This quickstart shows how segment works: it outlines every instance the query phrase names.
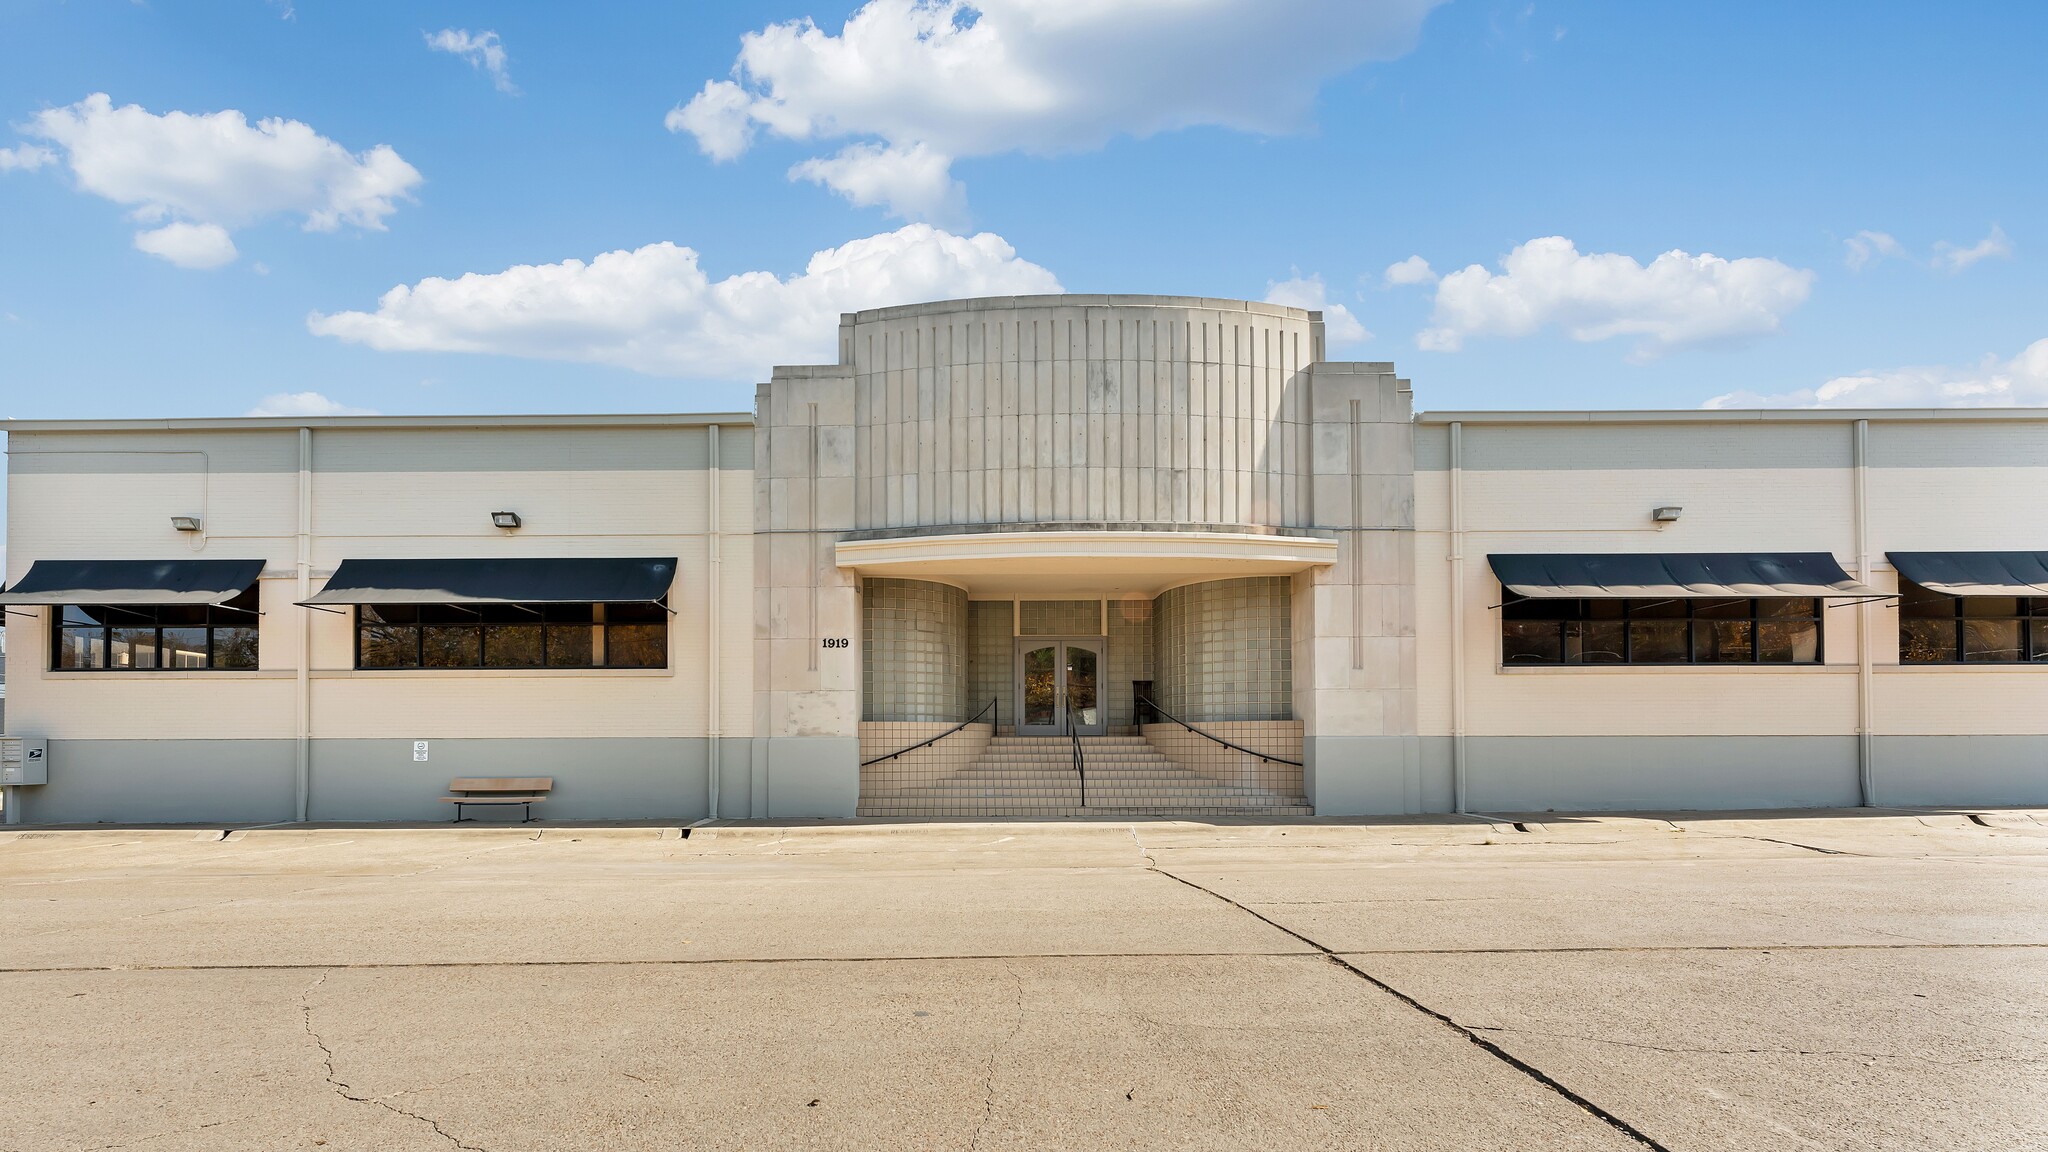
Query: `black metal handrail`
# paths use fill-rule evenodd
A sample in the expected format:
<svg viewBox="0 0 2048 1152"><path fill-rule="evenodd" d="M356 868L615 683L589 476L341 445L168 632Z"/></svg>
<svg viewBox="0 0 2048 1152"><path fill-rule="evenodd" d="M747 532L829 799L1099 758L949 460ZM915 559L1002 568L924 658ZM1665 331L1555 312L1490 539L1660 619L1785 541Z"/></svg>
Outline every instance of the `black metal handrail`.
<svg viewBox="0 0 2048 1152"><path fill-rule="evenodd" d="M995 709L995 715L992 721L992 728L999 728L999 701L1000 697L996 697L976 712L973 716L948 730L912 745L888 754L860 762L863 767L895 758L918 749L935 743L953 734L978 721L982 715L989 713L991 709Z"/></svg>
<svg viewBox="0 0 2048 1152"><path fill-rule="evenodd" d="M1265 761L1300 767L1304 766L1303 762L1270 755L1241 746L1197 728L1173 715L1147 697L1140 695L1135 698L1142 702L1162 716L1191 732L1231 749L1260 758Z"/></svg>
<svg viewBox="0 0 2048 1152"><path fill-rule="evenodd" d="M1087 807L1087 800L1085 766L1085 758L1078 728L1076 709L1069 703L1067 709L1067 719L1068 733L1070 737L1072 762L1079 781L1081 807Z"/></svg>

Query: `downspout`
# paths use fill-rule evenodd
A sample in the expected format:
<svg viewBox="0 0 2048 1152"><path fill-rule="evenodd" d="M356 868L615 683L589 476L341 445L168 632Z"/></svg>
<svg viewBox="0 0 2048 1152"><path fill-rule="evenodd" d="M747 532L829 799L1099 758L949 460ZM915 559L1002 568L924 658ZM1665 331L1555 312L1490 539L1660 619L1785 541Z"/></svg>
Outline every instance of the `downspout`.
<svg viewBox="0 0 2048 1152"><path fill-rule="evenodd" d="M296 673L295 790L295 820L305 822L309 817L310 781L310 724L311 720L310 673L312 634L312 610L301 605L310 598L311 542L311 427L298 429L299 451L296 551L296 568L300 650Z"/></svg>
<svg viewBox="0 0 2048 1152"><path fill-rule="evenodd" d="M1451 764L1454 792L1454 810L1459 813L1467 811L1466 754L1466 683L1464 627L1466 609L1464 588L1462 494L1462 422L1452 422L1449 427L1450 447L1449 493L1450 515L1450 546L1449 551L1452 696L1451 707Z"/></svg>
<svg viewBox="0 0 2048 1152"><path fill-rule="evenodd" d="M721 611L720 464L719 425L707 425L708 462L707 467L707 541L706 610L708 675L706 680L707 736L707 818L718 819L720 811L721 758L721 683L722 671L721 640L724 621Z"/></svg>
<svg viewBox="0 0 2048 1152"><path fill-rule="evenodd" d="M1867 598L1857 605L1858 663L1858 760L1860 805L1869 807L1877 804L1874 786L1874 725L1872 639L1871 615L1874 606ZM1867 473L1868 465L1868 419L1857 419L1854 426L1854 483L1855 527L1859 582L1868 588L1871 572L1868 515Z"/></svg>

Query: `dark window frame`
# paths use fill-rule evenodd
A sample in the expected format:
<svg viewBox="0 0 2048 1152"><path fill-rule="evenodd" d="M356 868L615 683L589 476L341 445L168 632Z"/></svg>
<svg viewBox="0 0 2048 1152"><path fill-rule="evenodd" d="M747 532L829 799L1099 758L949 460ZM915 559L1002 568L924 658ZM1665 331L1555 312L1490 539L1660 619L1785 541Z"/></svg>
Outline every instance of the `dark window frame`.
<svg viewBox="0 0 2048 1152"><path fill-rule="evenodd" d="M1499 664L1504 668L1540 667L1557 668L1600 667L1758 667L1817 666L1825 663L1825 600L1813 597L1682 597L1613 599L1528 597L1505 591L1501 611ZM1764 660L1763 634L1766 623L1810 622L1814 625L1814 656L1807 660ZM1622 644L1619 660L1567 659L1569 627L1593 623L1618 625ZM1685 658L1677 660L1636 660L1635 653L1636 630L1633 623L1681 624L1685 639ZM1702 624L1748 624L1750 654L1746 660L1702 659L1697 637ZM1548 623L1556 625L1556 659L1509 659L1506 647L1510 625L1538 625ZM1766 614L1764 603L1802 601L1812 604L1809 614ZM1521 605L1554 605L1554 614L1515 616L1509 610ZM1746 605L1742 614L1702 614L1700 609L1738 604ZM1619 616L1594 615L1594 603L1619 604ZM1670 614L1672 605L1683 605L1683 614Z"/></svg>
<svg viewBox="0 0 2048 1152"><path fill-rule="evenodd" d="M1984 666L2007 667L2048 666L2048 596L1995 597L2015 600L2015 615L1972 615L1967 610L1970 602L1978 597L1953 596L1928 589L1901 576L1899 598L1899 664L1918 667ZM1969 624L2018 624L2018 657L2011 659L1969 658ZM1909 657L1909 621L1951 621L1949 659L1913 659ZM1905 610L1910 603L1937 603L1947 601L1950 614L1911 615Z"/></svg>
<svg viewBox="0 0 2048 1152"><path fill-rule="evenodd" d="M672 615L664 602L587 602L556 604L417 604L356 607L352 615L354 669L384 672L462 672L486 670L553 672L604 669L668 670L671 666ZM477 639L477 662L463 664L427 663L426 633L430 628L474 628ZM371 629L406 629L411 633L413 663L403 665L364 664L364 634ZM660 663L621 663L613 661L613 629L644 628L650 624L659 624ZM493 629L540 627L538 661L494 663L491 659ZM550 659L550 646L564 629L575 629L574 649L587 652L587 660L564 663ZM388 622L366 619L366 607L413 615L413 620ZM471 613L476 623L423 619L424 616L451 613ZM629 619L612 621L615 612Z"/></svg>
<svg viewBox="0 0 2048 1152"><path fill-rule="evenodd" d="M71 604L51 605L49 618L48 669L55 673L155 672L250 672L260 669L262 635L259 586L254 585L226 601L211 605L137 605ZM197 665L167 665L163 657L165 632L203 631L205 635L205 660ZM148 666L112 664L115 632L147 631L155 656ZM249 664L220 664L220 633L250 631L255 634L256 649ZM97 633L99 663L67 666L63 662L67 637ZM98 625L68 623L67 614L73 611L100 617ZM175 618L198 612L197 621Z"/></svg>

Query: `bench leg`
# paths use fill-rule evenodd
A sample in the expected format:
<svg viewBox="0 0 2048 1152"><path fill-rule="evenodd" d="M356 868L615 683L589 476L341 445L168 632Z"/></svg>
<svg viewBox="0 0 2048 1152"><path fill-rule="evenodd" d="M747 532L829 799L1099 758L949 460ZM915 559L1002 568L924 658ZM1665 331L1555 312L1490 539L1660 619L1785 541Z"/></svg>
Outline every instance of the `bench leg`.
<svg viewBox="0 0 2048 1152"><path fill-rule="evenodd" d="M462 823L464 819L462 814L463 804L459 802L456 805L456 811L454 823Z"/></svg>
<svg viewBox="0 0 2048 1152"><path fill-rule="evenodd" d="M532 822L530 802L523 805L523 818L522 823L528 822Z"/></svg>

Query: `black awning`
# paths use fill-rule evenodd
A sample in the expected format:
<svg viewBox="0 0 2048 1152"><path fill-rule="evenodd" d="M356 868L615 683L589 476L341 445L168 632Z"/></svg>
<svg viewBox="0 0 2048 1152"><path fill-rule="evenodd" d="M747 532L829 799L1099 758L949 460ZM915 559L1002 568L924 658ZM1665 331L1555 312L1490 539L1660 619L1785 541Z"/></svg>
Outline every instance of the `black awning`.
<svg viewBox="0 0 2048 1152"><path fill-rule="evenodd" d="M576 558L414 559L345 559L321 591L302 603L317 605L500 603L654 602L666 596L676 575L677 558Z"/></svg>
<svg viewBox="0 0 2048 1152"><path fill-rule="evenodd" d="M1489 562L1506 589L1530 598L1862 597L1884 595L1851 579L1828 552L1804 553L1662 553L1489 555Z"/></svg>
<svg viewBox="0 0 2048 1152"><path fill-rule="evenodd" d="M2048 552L2005 551L2001 552L1891 552L1886 554L1903 577L1930 590L1950 596L2011 596L2048 594Z"/></svg>
<svg viewBox="0 0 2048 1152"><path fill-rule="evenodd" d="M256 582L265 563L261 560L186 559L182 560L38 560L16 584L0 593L0 604L33 605L76 604L199 605L224 603L242 593Z"/></svg>

